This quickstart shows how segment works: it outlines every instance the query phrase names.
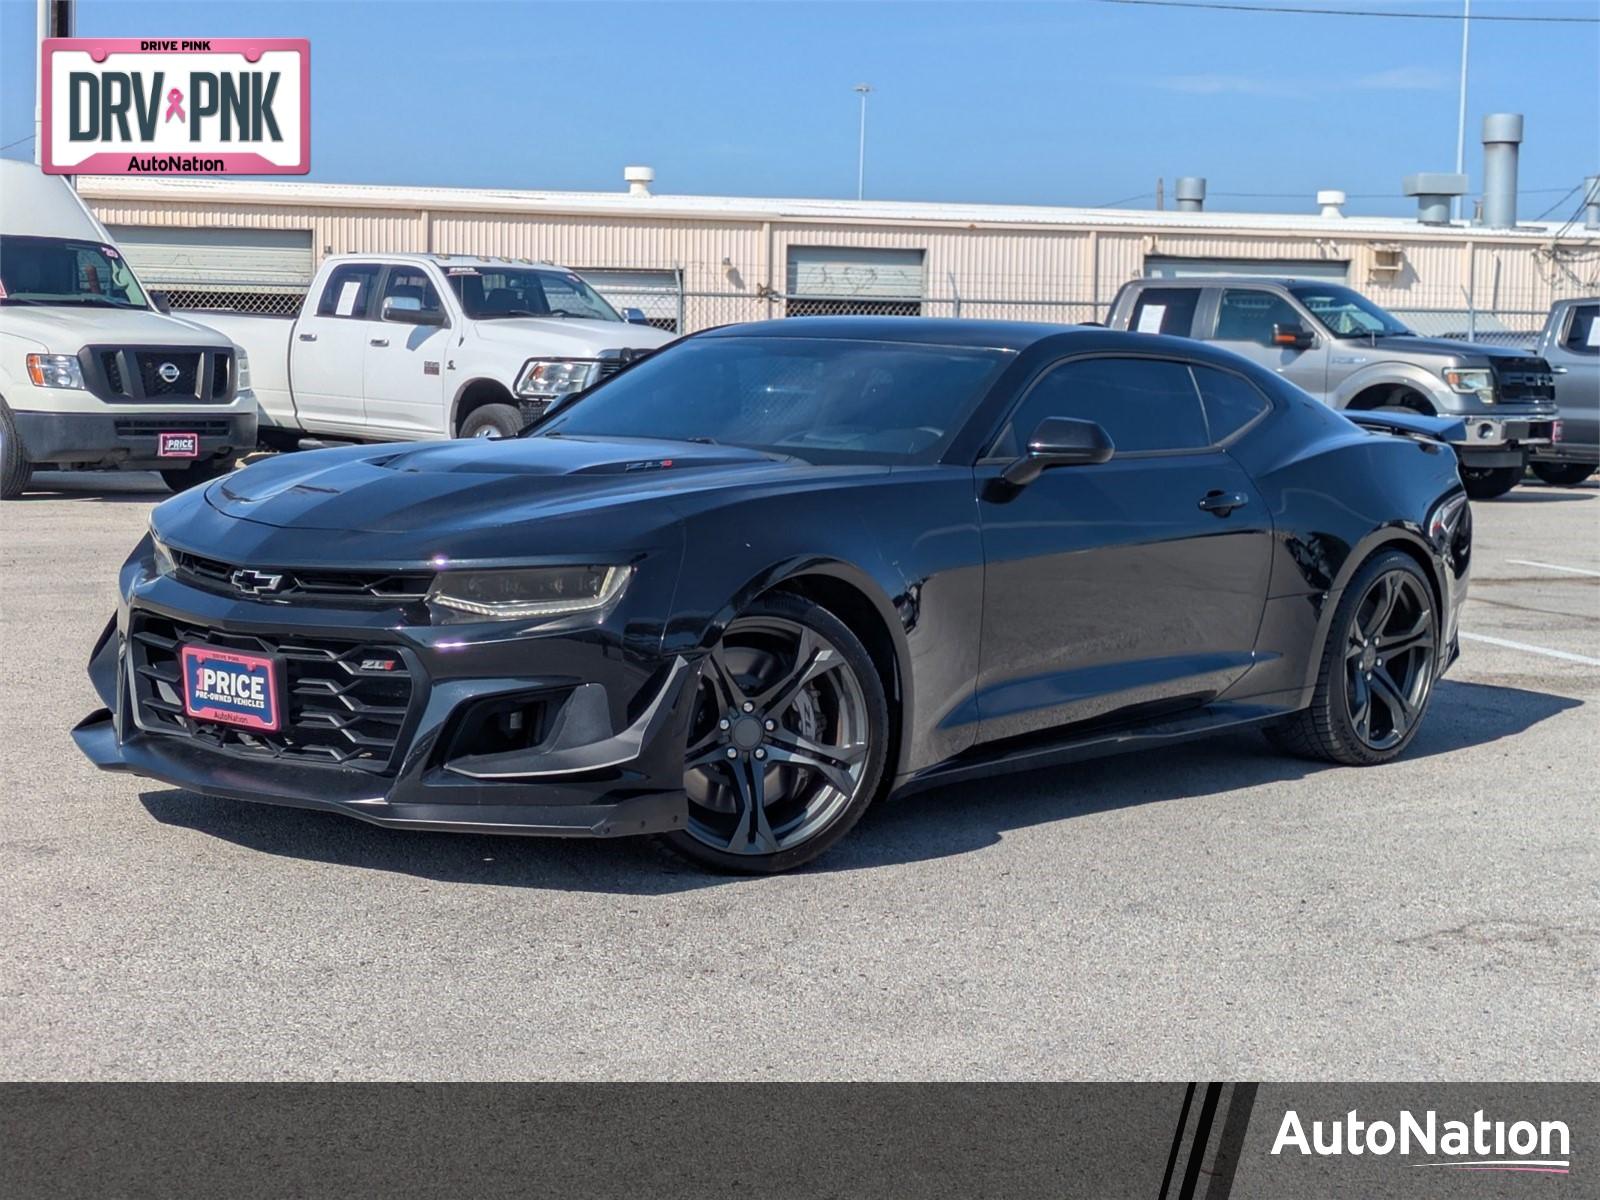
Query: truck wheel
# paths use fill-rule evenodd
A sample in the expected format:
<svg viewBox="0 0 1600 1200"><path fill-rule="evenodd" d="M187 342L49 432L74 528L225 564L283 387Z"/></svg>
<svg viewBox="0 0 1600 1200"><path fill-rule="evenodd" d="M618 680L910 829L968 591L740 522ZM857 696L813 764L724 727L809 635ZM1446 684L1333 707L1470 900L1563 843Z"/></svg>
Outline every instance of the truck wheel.
<svg viewBox="0 0 1600 1200"><path fill-rule="evenodd" d="M1597 466L1579 463L1533 462L1531 468L1535 475L1546 483L1555 486L1577 486L1596 472Z"/></svg>
<svg viewBox="0 0 1600 1200"><path fill-rule="evenodd" d="M0 404L0 501L19 497L31 478L32 467L24 455L21 441L17 434L9 409Z"/></svg>
<svg viewBox="0 0 1600 1200"><path fill-rule="evenodd" d="M1496 498L1510 491L1522 477L1523 469L1519 467L1489 468L1476 468L1462 467L1460 473L1467 495L1474 500L1486 500Z"/></svg>
<svg viewBox="0 0 1600 1200"><path fill-rule="evenodd" d="M491 403L473 410L462 423L460 433L462 438L513 438L525 427L519 410L508 404Z"/></svg>
<svg viewBox="0 0 1600 1200"><path fill-rule="evenodd" d="M235 469L235 458L231 455L196 463L188 468L165 469L159 472L170 491L177 493L219 478Z"/></svg>

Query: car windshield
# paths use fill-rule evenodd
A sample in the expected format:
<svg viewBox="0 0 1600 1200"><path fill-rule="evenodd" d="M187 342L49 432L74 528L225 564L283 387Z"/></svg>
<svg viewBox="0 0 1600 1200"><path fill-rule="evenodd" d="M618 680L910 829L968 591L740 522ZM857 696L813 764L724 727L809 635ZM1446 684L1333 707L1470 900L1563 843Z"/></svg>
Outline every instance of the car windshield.
<svg viewBox="0 0 1600 1200"><path fill-rule="evenodd" d="M549 269L485 266L446 266L445 270L449 285L469 317L479 320L518 317L550 317L622 322L622 316L587 283L574 273Z"/></svg>
<svg viewBox="0 0 1600 1200"><path fill-rule="evenodd" d="M0 237L0 305L64 305L142 309L149 308L145 294L125 261L114 246L96 242L5 234Z"/></svg>
<svg viewBox="0 0 1600 1200"><path fill-rule="evenodd" d="M1337 338L1353 338L1380 336L1407 336L1412 332L1393 316L1354 290L1337 285L1294 285L1289 289L1326 327Z"/></svg>
<svg viewBox="0 0 1600 1200"><path fill-rule="evenodd" d="M535 436L625 437L707 442L770 451L818 464L870 463L897 464L935 461L1010 357L1010 352L912 343L812 338L735 336L689 339L644 361L591 392L530 431Z"/></svg>

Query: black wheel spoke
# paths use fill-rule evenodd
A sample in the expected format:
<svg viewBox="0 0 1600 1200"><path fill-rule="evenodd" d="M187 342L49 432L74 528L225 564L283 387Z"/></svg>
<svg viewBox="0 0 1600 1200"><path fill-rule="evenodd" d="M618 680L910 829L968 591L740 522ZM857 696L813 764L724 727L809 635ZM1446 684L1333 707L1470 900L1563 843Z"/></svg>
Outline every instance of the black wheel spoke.
<svg viewBox="0 0 1600 1200"><path fill-rule="evenodd" d="M843 658L834 647L808 630L802 634L796 654L794 667L775 683L753 698L756 708L772 719L782 714L805 686L826 672L843 664Z"/></svg>
<svg viewBox="0 0 1600 1200"><path fill-rule="evenodd" d="M1371 690L1363 673L1357 672L1351 682L1350 703L1352 722L1358 735L1365 741L1370 741L1371 701Z"/></svg>
<svg viewBox="0 0 1600 1200"><path fill-rule="evenodd" d="M1387 657L1404 653L1421 646L1431 647L1434 642L1431 611L1423 606L1416 621L1407 629L1397 632L1381 634L1377 640L1377 646Z"/></svg>
<svg viewBox="0 0 1600 1200"><path fill-rule="evenodd" d="M720 694L722 706L731 709L741 707L746 700L746 695L726 660L723 646L719 643L707 656L705 663L705 675Z"/></svg>
<svg viewBox="0 0 1600 1200"><path fill-rule="evenodd" d="M1392 615L1399 594L1399 586L1392 572L1381 577L1373 589L1377 601L1373 613L1361 627L1363 634L1370 639L1378 636L1386 626Z"/></svg>
<svg viewBox="0 0 1600 1200"><path fill-rule="evenodd" d="M1370 679L1372 694L1389 712L1393 734L1398 737L1404 735L1412 723L1415 713L1415 708L1402 689L1384 668L1373 670Z"/></svg>
<svg viewBox="0 0 1600 1200"><path fill-rule="evenodd" d="M1410 570L1395 568L1374 578L1352 615L1346 634L1344 662L1347 674L1346 709L1354 733L1369 749L1386 751L1403 742L1416 727L1426 700L1437 644L1437 621L1432 598L1425 584Z"/></svg>
<svg viewBox="0 0 1600 1200"><path fill-rule="evenodd" d="M854 791L857 776L850 770L862 763L866 756L866 746L828 746L817 744L791 732L784 731L768 740L767 751L772 761L802 767L818 774L834 787L848 795Z"/></svg>
<svg viewBox="0 0 1600 1200"><path fill-rule="evenodd" d="M765 854L776 852L780 847L770 825L766 809L765 778L765 766L748 758L741 758L729 763L729 771L734 780L737 802L737 819L727 847L731 852Z"/></svg>
<svg viewBox="0 0 1600 1200"><path fill-rule="evenodd" d="M709 766L726 759L726 747L714 728L711 733L701 739L687 750L685 760L685 769L689 770Z"/></svg>

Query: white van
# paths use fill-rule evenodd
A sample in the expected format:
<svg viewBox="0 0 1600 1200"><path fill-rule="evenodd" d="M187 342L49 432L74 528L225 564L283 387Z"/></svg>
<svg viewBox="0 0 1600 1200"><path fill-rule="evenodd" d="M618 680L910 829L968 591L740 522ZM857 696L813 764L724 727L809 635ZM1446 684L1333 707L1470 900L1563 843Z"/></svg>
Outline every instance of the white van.
<svg viewBox="0 0 1600 1200"><path fill-rule="evenodd" d="M145 291L105 230L63 180L20 161L0 160L0 499L13 499L25 489L35 467L156 469L176 491L231 471L237 456L256 447L258 415L246 357L224 334L166 313L162 302Z"/></svg>

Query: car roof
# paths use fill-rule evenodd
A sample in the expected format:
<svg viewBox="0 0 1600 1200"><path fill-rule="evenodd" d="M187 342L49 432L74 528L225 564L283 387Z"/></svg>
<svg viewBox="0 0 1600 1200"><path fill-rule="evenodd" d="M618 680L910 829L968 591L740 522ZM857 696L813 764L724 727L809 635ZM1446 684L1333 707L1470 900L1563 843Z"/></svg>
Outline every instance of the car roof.
<svg viewBox="0 0 1600 1200"><path fill-rule="evenodd" d="M1132 281L1131 286L1168 288L1177 287L1243 286L1250 285L1279 285L1306 284L1336 286L1349 286L1338 281L1311 277L1243 275L1193 275L1176 278L1147 277Z"/></svg>
<svg viewBox="0 0 1600 1200"><path fill-rule="evenodd" d="M325 262L400 262L409 263L428 262L446 269L453 267L485 268L504 267L532 268L568 272L569 268L543 260L517 259L502 257L442 254L427 252L381 252L365 253L350 252L327 256Z"/></svg>
<svg viewBox="0 0 1600 1200"><path fill-rule="evenodd" d="M697 335L703 337L748 337L811 338L911 343L1020 351L1044 339L1077 333L1105 333L1104 328L1015 321L885 316L810 316L787 318L720 327Z"/></svg>

